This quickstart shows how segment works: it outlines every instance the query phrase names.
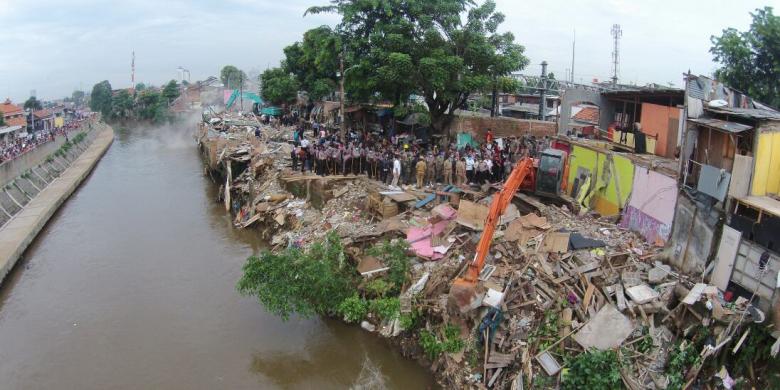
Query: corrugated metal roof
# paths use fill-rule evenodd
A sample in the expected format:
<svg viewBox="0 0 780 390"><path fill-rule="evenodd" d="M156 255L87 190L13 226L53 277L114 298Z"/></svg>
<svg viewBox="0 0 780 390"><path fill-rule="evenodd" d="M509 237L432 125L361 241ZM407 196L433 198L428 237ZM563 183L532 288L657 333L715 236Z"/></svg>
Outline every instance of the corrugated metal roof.
<svg viewBox="0 0 780 390"><path fill-rule="evenodd" d="M739 123L710 118L699 118L697 119L688 119L688 121L719 130L732 133L738 133L752 129L754 128L751 126Z"/></svg>
<svg viewBox="0 0 780 390"><path fill-rule="evenodd" d="M721 114L732 115L750 119L763 119L780 120L780 113L771 109L757 108L743 108L721 107L718 108L705 106L705 110Z"/></svg>

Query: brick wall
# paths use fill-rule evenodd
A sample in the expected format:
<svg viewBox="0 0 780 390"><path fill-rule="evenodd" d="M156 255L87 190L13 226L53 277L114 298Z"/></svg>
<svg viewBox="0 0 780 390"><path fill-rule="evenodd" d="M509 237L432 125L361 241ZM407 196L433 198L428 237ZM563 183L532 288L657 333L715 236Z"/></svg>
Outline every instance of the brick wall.
<svg viewBox="0 0 780 390"><path fill-rule="evenodd" d="M491 129L496 138L529 135L533 135L537 137L552 136L556 135L557 131L557 123L547 121L529 120L501 117L463 116L456 116L451 125L449 130L451 137L461 132L470 132L477 140L484 140L487 130Z"/></svg>

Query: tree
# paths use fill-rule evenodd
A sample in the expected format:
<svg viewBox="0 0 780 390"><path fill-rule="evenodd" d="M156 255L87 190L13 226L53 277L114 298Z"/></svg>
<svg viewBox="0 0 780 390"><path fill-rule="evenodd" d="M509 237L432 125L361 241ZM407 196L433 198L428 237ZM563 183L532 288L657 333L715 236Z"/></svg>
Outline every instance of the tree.
<svg viewBox="0 0 780 390"><path fill-rule="evenodd" d="M4 114L1 110L0 113L0 126L5 126Z"/></svg>
<svg viewBox="0 0 780 390"><path fill-rule="evenodd" d="M101 113L104 118L109 118L112 112L112 88L110 84L106 79L94 85L92 91L90 105L91 110Z"/></svg>
<svg viewBox="0 0 780 390"><path fill-rule="evenodd" d="M308 92L309 97L315 100L319 100L335 91L339 82L337 72L339 68L339 54L342 50L341 39L337 33L327 26L322 26L307 31L304 35L302 40L284 48L285 58L282 64L282 68L296 77L301 89Z"/></svg>
<svg viewBox="0 0 780 390"><path fill-rule="evenodd" d="M150 89L146 89L139 94L136 103L136 114L139 119L149 121L156 123L163 123L167 118L167 107L163 97L160 93Z"/></svg>
<svg viewBox="0 0 780 390"><path fill-rule="evenodd" d="M732 87L745 92L753 98L776 107L780 107L780 86L778 82L780 78L780 16L774 16L772 7L766 7L751 14L753 20L748 31L741 32L733 28L724 29L720 37L712 36L711 41L713 45L710 50L714 57L714 61L723 66L715 71L716 78Z"/></svg>
<svg viewBox="0 0 780 390"><path fill-rule="evenodd" d="M246 74L242 71L232 65L228 65L223 67L220 73L220 78L225 87L233 89L237 89L243 87L244 83L246 79Z"/></svg>
<svg viewBox="0 0 780 390"><path fill-rule="evenodd" d="M180 93L178 83L174 80L170 80L165 86L162 91L162 95L166 100L168 104L169 104L179 97Z"/></svg>
<svg viewBox="0 0 780 390"><path fill-rule="evenodd" d="M146 83L137 83L135 86L135 93L137 94L143 91L147 88L145 84Z"/></svg>
<svg viewBox="0 0 780 390"><path fill-rule="evenodd" d="M296 99L300 85L295 76L287 72L282 68L278 67L276 68L270 68L266 70L260 75L261 91L261 95L263 99L275 104L293 103Z"/></svg>
<svg viewBox="0 0 780 390"><path fill-rule="evenodd" d="M309 8L306 13L336 12L343 17L338 27L347 51L346 57L351 65L345 79L350 93L362 99L379 96L397 103L405 101L413 92L423 96L430 114L434 131L441 132L447 128L456 109L464 107L471 93L496 89L500 78L527 66L528 60L523 54L524 48L515 42L512 33L497 33L498 27L504 20L504 15L496 11L494 2L489 0L478 6L471 0L374 0L370 1L332 0L330 6Z"/></svg>
<svg viewBox="0 0 780 390"><path fill-rule="evenodd" d="M134 103L133 96L125 89L118 92L116 96L112 100L112 107L111 120L125 120L130 119L133 115L134 107Z"/></svg>
<svg viewBox="0 0 780 390"><path fill-rule="evenodd" d="M42 103L34 96L30 96L25 102L23 106L26 109L34 111L37 110L41 110L42 108Z"/></svg>
<svg viewBox="0 0 780 390"><path fill-rule="evenodd" d="M84 103L85 95L85 91L76 90L72 93L71 100L77 108L78 107L82 106Z"/></svg>

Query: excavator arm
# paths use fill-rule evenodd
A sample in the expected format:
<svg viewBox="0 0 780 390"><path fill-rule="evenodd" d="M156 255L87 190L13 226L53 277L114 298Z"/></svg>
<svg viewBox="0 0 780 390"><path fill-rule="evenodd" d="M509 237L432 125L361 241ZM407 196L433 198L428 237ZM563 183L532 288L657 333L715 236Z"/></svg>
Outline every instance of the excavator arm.
<svg viewBox="0 0 780 390"><path fill-rule="evenodd" d="M455 280L451 288L449 296L450 302L454 303L462 313L469 310L476 298L476 284L489 250L496 228L501 217L525 178L533 172L533 159L525 158L518 163L509 176L500 192L495 195L485 222L484 230L476 249L475 257L468 267L463 277Z"/></svg>

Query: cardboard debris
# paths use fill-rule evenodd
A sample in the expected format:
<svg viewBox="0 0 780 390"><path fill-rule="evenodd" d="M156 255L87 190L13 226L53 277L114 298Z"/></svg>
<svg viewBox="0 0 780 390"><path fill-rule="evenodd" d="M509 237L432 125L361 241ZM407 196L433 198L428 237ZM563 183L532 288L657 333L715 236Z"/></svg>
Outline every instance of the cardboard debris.
<svg viewBox="0 0 780 390"><path fill-rule="evenodd" d="M542 245L539 250L541 252L546 252L563 253L568 252L569 245L570 233L566 232L553 232L546 234L542 242Z"/></svg>
<svg viewBox="0 0 780 390"><path fill-rule="evenodd" d="M368 276L376 273L385 271L389 269L389 267L386 267L380 260L375 257L371 256L364 256L358 264L357 269L360 274L364 276Z"/></svg>
<svg viewBox="0 0 780 390"><path fill-rule="evenodd" d="M461 225L465 226L471 229L480 231L484 229L484 224L489 212L489 207L465 200L461 199L459 203L457 214L457 222Z"/></svg>
<svg viewBox="0 0 780 390"><path fill-rule="evenodd" d="M585 349L595 348L601 350L607 350L619 347L623 342L634 330L634 326L632 322L629 318L622 314L612 304L607 304L602 307L595 316L590 319L574 336L574 340Z"/></svg>

